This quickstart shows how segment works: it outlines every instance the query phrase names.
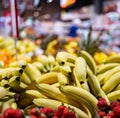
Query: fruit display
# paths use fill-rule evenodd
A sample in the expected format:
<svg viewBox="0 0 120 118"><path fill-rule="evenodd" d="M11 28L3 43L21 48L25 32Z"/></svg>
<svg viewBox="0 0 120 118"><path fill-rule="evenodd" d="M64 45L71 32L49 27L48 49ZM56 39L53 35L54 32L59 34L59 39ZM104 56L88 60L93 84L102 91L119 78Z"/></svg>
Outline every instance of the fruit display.
<svg viewBox="0 0 120 118"><path fill-rule="evenodd" d="M34 115L35 118L42 117L41 114L46 118L48 118L45 112L50 110L54 111L54 115L48 116L51 118L58 118L62 117L65 118L70 117L68 112L72 112L71 118L99 118L103 117L99 114L105 110L100 108L99 110L100 98L104 100L109 107L113 103L111 102L120 99L120 75L119 77L120 71L120 55L114 55L109 57L101 64L97 65L94 60L94 59L86 50L80 50L74 55L65 51L59 51L55 56L42 54L37 56L33 61L29 62L22 60L18 60L10 63L6 66L0 67L0 92L1 90L0 99L0 113L3 118L9 118L4 115L7 109L11 114L18 112L23 116L27 118L31 117L34 113L32 112L38 112L39 116ZM66 108L67 115L63 114L59 116L55 114L58 109L61 106ZM107 109L106 116L108 118L107 114L110 110ZM28 111L32 111L30 115ZM44 111L45 115L41 112ZM117 112L114 110L111 112Z"/></svg>

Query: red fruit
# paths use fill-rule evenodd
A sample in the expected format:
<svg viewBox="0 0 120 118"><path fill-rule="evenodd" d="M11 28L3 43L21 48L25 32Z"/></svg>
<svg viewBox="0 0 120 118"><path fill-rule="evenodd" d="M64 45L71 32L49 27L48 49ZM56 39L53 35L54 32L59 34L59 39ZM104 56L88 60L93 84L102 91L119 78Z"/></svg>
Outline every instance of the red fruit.
<svg viewBox="0 0 120 118"><path fill-rule="evenodd" d="M106 112L104 111L99 110L98 113L99 117L102 118L105 116L106 116Z"/></svg>
<svg viewBox="0 0 120 118"><path fill-rule="evenodd" d="M54 110L53 109L48 107L45 107L40 109L40 113L42 113L48 115L53 116L54 112Z"/></svg>
<svg viewBox="0 0 120 118"><path fill-rule="evenodd" d="M32 115L31 118L37 118L37 116L36 115Z"/></svg>
<svg viewBox="0 0 120 118"><path fill-rule="evenodd" d="M120 102L116 100L114 101L110 104L110 108L113 110L116 106L120 105Z"/></svg>
<svg viewBox="0 0 120 118"><path fill-rule="evenodd" d="M2 115L0 115L0 118L6 118Z"/></svg>
<svg viewBox="0 0 120 118"><path fill-rule="evenodd" d="M110 112L108 113L106 118L117 118L116 114L114 112Z"/></svg>
<svg viewBox="0 0 120 118"><path fill-rule="evenodd" d="M19 109L15 109L14 111L13 118L22 118L23 114L21 110Z"/></svg>
<svg viewBox="0 0 120 118"><path fill-rule="evenodd" d="M10 118L11 117L12 118L14 113L14 109L12 108L6 108L8 109L4 110L3 115L5 118Z"/></svg>
<svg viewBox="0 0 120 118"><path fill-rule="evenodd" d="M61 105L61 107L60 105L55 113L55 115L59 116L59 117L63 115L63 112L66 107L67 106Z"/></svg>
<svg viewBox="0 0 120 118"><path fill-rule="evenodd" d="M116 106L113 110L113 112L117 115L115 116L120 117L120 105Z"/></svg>
<svg viewBox="0 0 120 118"><path fill-rule="evenodd" d="M63 114L62 118L76 118L75 113L66 107L67 108L64 108Z"/></svg>
<svg viewBox="0 0 120 118"><path fill-rule="evenodd" d="M61 117L55 116L51 117L54 118L59 118Z"/></svg>
<svg viewBox="0 0 120 118"><path fill-rule="evenodd" d="M97 105L99 108L107 108L108 106L108 105L105 99L103 98L99 98Z"/></svg>
<svg viewBox="0 0 120 118"><path fill-rule="evenodd" d="M33 115L37 115L37 111L36 108L33 108L29 110L28 113L28 114Z"/></svg>

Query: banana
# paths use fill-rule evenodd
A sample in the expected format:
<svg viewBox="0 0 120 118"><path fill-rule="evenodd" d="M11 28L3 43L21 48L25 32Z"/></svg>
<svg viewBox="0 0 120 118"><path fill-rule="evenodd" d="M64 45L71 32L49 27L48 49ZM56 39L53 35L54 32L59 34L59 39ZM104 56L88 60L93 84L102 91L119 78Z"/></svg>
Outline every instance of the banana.
<svg viewBox="0 0 120 118"><path fill-rule="evenodd" d="M39 83L43 83L52 84L58 82L58 77L57 79L58 73L59 72L48 72L50 73L46 73L40 76L36 81Z"/></svg>
<svg viewBox="0 0 120 118"><path fill-rule="evenodd" d="M15 92L19 92L23 90L24 90L24 89L20 87L20 77L18 76L14 76L9 79L9 84L8 82L9 86L13 89L11 90Z"/></svg>
<svg viewBox="0 0 120 118"><path fill-rule="evenodd" d="M35 98L48 98L42 94L37 90L26 90L25 93L31 95L29 96L33 96Z"/></svg>
<svg viewBox="0 0 120 118"><path fill-rule="evenodd" d="M73 68L73 80L75 84L75 86L80 87L81 87L81 85L77 77L75 72L75 68Z"/></svg>
<svg viewBox="0 0 120 118"><path fill-rule="evenodd" d="M105 62L103 63L120 63L120 54L116 54L118 55L109 56Z"/></svg>
<svg viewBox="0 0 120 118"><path fill-rule="evenodd" d="M72 75L72 71L70 66L66 65L62 65L64 66L59 66L59 71L67 76L71 76Z"/></svg>
<svg viewBox="0 0 120 118"><path fill-rule="evenodd" d="M66 85L70 84L69 79L67 76L60 72L59 72L57 77L58 79L58 83L59 81L60 85Z"/></svg>
<svg viewBox="0 0 120 118"><path fill-rule="evenodd" d="M103 91L108 94L110 92L120 83L120 72L116 72L118 73L113 74L106 82L102 87Z"/></svg>
<svg viewBox="0 0 120 118"><path fill-rule="evenodd" d="M103 90L102 90L99 82L97 78L92 72L88 66L87 68L87 72L89 77L88 78L88 82L93 93L97 98L100 97L101 97L105 98L108 104L109 104L109 101L106 95Z"/></svg>
<svg viewBox="0 0 120 118"><path fill-rule="evenodd" d="M81 97L83 99L85 100L89 103L94 107L96 108L96 105L98 101L96 97L89 92L81 88L69 85L65 86L61 86L60 89L63 93L67 93L67 95L71 95L71 98L74 98L72 99L77 98L79 101Z"/></svg>
<svg viewBox="0 0 120 118"><path fill-rule="evenodd" d="M23 82L22 83L21 81L19 86L23 89L25 89L29 86Z"/></svg>
<svg viewBox="0 0 120 118"><path fill-rule="evenodd" d="M67 62L74 63L76 58L77 57L67 52L63 51L59 52L58 52L56 56L56 60L60 65L64 65L66 61Z"/></svg>
<svg viewBox="0 0 120 118"><path fill-rule="evenodd" d="M50 85L56 87L60 87L60 83L58 82L55 83Z"/></svg>
<svg viewBox="0 0 120 118"><path fill-rule="evenodd" d="M105 84L107 80L114 74L118 72L120 72L120 65L118 66L117 66L110 70L108 74L106 76L104 80L104 82Z"/></svg>
<svg viewBox="0 0 120 118"><path fill-rule="evenodd" d="M25 69L25 68L27 64L27 62L23 60L17 60L19 61L12 62L7 66L10 67L17 67Z"/></svg>
<svg viewBox="0 0 120 118"><path fill-rule="evenodd" d="M114 91L119 90L120 90L120 84L119 84L115 87Z"/></svg>
<svg viewBox="0 0 120 118"><path fill-rule="evenodd" d="M18 67L14 68L11 67L9 68L0 69L0 80L3 79L8 79L12 77L13 76L19 76L23 73L23 69Z"/></svg>
<svg viewBox="0 0 120 118"><path fill-rule="evenodd" d="M23 82L28 85L32 82L31 81L27 74L26 74L24 71L20 77L20 81Z"/></svg>
<svg viewBox="0 0 120 118"><path fill-rule="evenodd" d="M117 91L113 91L107 94L108 97L110 101L113 101L117 99L120 99L120 90L115 90Z"/></svg>
<svg viewBox="0 0 120 118"><path fill-rule="evenodd" d="M81 105L70 99L66 99L68 98L59 90L59 88L46 84L40 84L38 85L37 86L37 87L40 93L41 93L47 97L50 98L61 101L62 102L64 102L70 104L79 108L80 107L81 109Z"/></svg>
<svg viewBox="0 0 120 118"><path fill-rule="evenodd" d="M103 73L115 67L120 65L120 64L116 63L110 63L106 64L102 64L98 69L97 72L98 74Z"/></svg>
<svg viewBox="0 0 120 118"><path fill-rule="evenodd" d="M0 86L5 88L9 88L8 80L2 79L0 82Z"/></svg>
<svg viewBox="0 0 120 118"><path fill-rule="evenodd" d="M7 95L12 96L14 95L14 93L7 91L4 87L0 87L0 99L1 99Z"/></svg>
<svg viewBox="0 0 120 118"><path fill-rule="evenodd" d="M93 58L87 51L82 50L80 51L79 51L78 55L84 58L86 61L88 65L95 75L97 72L97 67L95 62Z"/></svg>
<svg viewBox="0 0 120 118"><path fill-rule="evenodd" d="M75 61L75 71L77 78L78 79L80 83L85 81L86 80L87 70L87 65L85 59L82 57L77 57Z"/></svg>
<svg viewBox="0 0 120 118"><path fill-rule="evenodd" d="M35 80L35 81L41 76L41 72L34 66L31 64L29 62L24 70L25 74L26 73L32 82L33 81Z"/></svg>
<svg viewBox="0 0 120 118"><path fill-rule="evenodd" d="M35 105L40 106L49 107L55 109L57 109L59 105L60 107L61 103L61 102L56 100L48 99L40 98L36 98L38 99L34 99L33 102ZM79 118L89 118L89 116L83 111L73 106L68 104L64 104L64 105L73 109L74 109L77 114Z"/></svg>
<svg viewBox="0 0 120 118"><path fill-rule="evenodd" d="M38 61L32 63L32 65L33 65L37 68L38 68L39 71L40 69L41 73L44 69L44 65L40 62L36 62Z"/></svg>

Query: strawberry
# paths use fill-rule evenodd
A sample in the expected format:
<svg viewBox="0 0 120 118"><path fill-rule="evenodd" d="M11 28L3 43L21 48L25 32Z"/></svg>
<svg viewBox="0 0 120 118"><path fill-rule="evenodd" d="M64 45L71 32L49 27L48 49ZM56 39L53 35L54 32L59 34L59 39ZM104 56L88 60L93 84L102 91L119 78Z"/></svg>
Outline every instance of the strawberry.
<svg viewBox="0 0 120 118"><path fill-rule="evenodd" d="M65 108L64 109L62 118L76 118L75 113L68 108L67 107Z"/></svg>
<svg viewBox="0 0 120 118"><path fill-rule="evenodd" d="M15 109L14 111L13 118L22 118L23 114L21 110L19 109Z"/></svg>
<svg viewBox="0 0 120 118"><path fill-rule="evenodd" d="M120 102L116 100L114 101L112 101L110 105L111 110L113 110L116 106L120 105Z"/></svg>
<svg viewBox="0 0 120 118"><path fill-rule="evenodd" d="M28 113L28 114L33 115L38 115L37 110L36 108L33 108L29 110Z"/></svg>
<svg viewBox="0 0 120 118"><path fill-rule="evenodd" d="M104 111L99 110L98 113L99 117L102 118L105 116L106 116L106 112Z"/></svg>
<svg viewBox="0 0 120 118"><path fill-rule="evenodd" d="M2 115L0 115L0 118L6 118Z"/></svg>
<svg viewBox="0 0 120 118"><path fill-rule="evenodd" d="M104 110L108 108L108 105L105 99L103 98L99 98L97 105L98 108Z"/></svg>
<svg viewBox="0 0 120 118"><path fill-rule="evenodd" d="M14 113L14 109L12 108L8 108L4 110L3 115L5 118L12 118Z"/></svg>
<svg viewBox="0 0 120 118"><path fill-rule="evenodd" d="M117 106L113 108L113 112L118 116L116 117L120 117L120 105Z"/></svg>
<svg viewBox="0 0 120 118"><path fill-rule="evenodd" d="M40 109L40 113L46 114L48 116L53 116L54 112L54 110L53 109L48 107L45 107Z"/></svg>
<svg viewBox="0 0 120 118"><path fill-rule="evenodd" d="M67 106L61 105L61 107L60 105L55 113L55 115L59 116L60 118L63 114L63 112L66 107Z"/></svg>
<svg viewBox="0 0 120 118"><path fill-rule="evenodd" d="M106 118L117 118L116 114L115 113L111 111L111 112L108 113Z"/></svg>
<svg viewBox="0 0 120 118"><path fill-rule="evenodd" d="M36 115L32 115L31 118L37 118L37 116Z"/></svg>

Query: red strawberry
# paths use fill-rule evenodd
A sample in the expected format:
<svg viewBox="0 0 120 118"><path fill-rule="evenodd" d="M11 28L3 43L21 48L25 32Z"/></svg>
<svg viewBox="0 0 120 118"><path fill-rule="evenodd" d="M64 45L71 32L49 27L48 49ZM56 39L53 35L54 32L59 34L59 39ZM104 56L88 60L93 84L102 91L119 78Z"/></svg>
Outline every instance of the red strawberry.
<svg viewBox="0 0 120 118"><path fill-rule="evenodd" d="M6 118L10 118L11 117L12 118L14 113L14 109L12 108L8 108L3 112L3 116Z"/></svg>
<svg viewBox="0 0 120 118"><path fill-rule="evenodd" d="M0 115L0 118L6 118L2 115Z"/></svg>
<svg viewBox="0 0 120 118"><path fill-rule="evenodd" d="M108 105L105 99L103 98L99 98L98 103L97 104L98 108L102 109L106 109L108 106Z"/></svg>
<svg viewBox="0 0 120 118"><path fill-rule="evenodd" d="M53 109L48 107L45 107L40 109L40 113L42 113L48 115L53 116L54 112L54 110Z"/></svg>
<svg viewBox="0 0 120 118"><path fill-rule="evenodd" d="M98 113L99 117L102 118L105 116L106 116L106 112L104 111L99 110Z"/></svg>
<svg viewBox="0 0 120 118"><path fill-rule="evenodd" d="M54 118L59 118L61 117L55 116L51 117Z"/></svg>
<svg viewBox="0 0 120 118"><path fill-rule="evenodd" d="M110 108L113 110L116 106L120 105L120 102L116 100L114 101L110 104Z"/></svg>
<svg viewBox="0 0 120 118"><path fill-rule="evenodd" d="M61 107L60 105L55 113L55 115L59 116L59 117L63 115L63 112L66 107L67 106L61 105Z"/></svg>
<svg viewBox="0 0 120 118"><path fill-rule="evenodd" d="M114 112L110 112L108 113L106 118L117 118L116 114Z"/></svg>
<svg viewBox="0 0 120 118"><path fill-rule="evenodd" d="M35 108L33 108L29 110L28 113L28 114L33 115L37 115L37 109Z"/></svg>
<svg viewBox="0 0 120 118"><path fill-rule="evenodd" d="M19 109L15 109L14 111L13 118L22 118L23 114L21 110Z"/></svg>
<svg viewBox="0 0 120 118"><path fill-rule="evenodd" d="M114 106L113 112L118 116L116 117L120 117L120 105L119 105L115 107Z"/></svg>
<svg viewBox="0 0 120 118"><path fill-rule="evenodd" d="M36 115L32 115L31 118L37 118L37 116Z"/></svg>
<svg viewBox="0 0 120 118"><path fill-rule="evenodd" d="M62 118L76 118L75 113L68 108L67 107L65 108L64 109Z"/></svg>

